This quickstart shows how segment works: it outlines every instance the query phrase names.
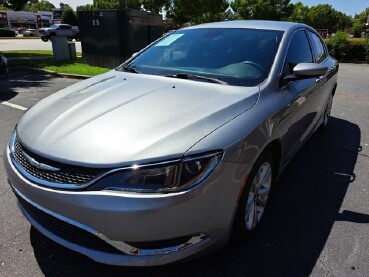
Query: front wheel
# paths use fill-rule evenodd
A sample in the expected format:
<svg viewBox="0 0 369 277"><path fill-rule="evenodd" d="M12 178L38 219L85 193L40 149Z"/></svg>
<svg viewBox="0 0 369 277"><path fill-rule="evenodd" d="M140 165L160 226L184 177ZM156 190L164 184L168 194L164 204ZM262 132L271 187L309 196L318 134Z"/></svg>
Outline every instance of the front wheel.
<svg viewBox="0 0 369 277"><path fill-rule="evenodd" d="M45 37L41 37L42 41L46 42L50 39L48 37L44 36Z"/></svg>
<svg viewBox="0 0 369 277"><path fill-rule="evenodd" d="M240 199L235 217L233 232L233 239L242 240L246 238L255 231L261 220L266 208L274 179L274 158L270 151L263 152L255 163L251 171Z"/></svg>
<svg viewBox="0 0 369 277"><path fill-rule="evenodd" d="M323 132L326 128L328 124L331 113L333 102L333 94L330 94L327 105L326 106L323 116L323 121L318 130L318 132Z"/></svg>
<svg viewBox="0 0 369 277"><path fill-rule="evenodd" d="M323 127L326 127L328 124L331 113L333 102L333 96L334 95L330 94L328 102L325 110L323 123Z"/></svg>

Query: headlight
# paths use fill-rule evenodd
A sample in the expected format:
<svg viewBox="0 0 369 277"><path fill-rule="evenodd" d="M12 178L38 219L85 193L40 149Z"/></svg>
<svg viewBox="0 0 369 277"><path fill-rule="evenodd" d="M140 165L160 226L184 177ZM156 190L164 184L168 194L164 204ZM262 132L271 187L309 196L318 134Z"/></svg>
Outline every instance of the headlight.
<svg viewBox="0 0 369 277"><path fill-rule="evenodd" d="M214 152L188 157L172 162L162 163L154 165L144 166L135 165L128 169L120 171L106 178L90 188L90 190L109 190L135 192L162 192L160 193L179 191L193 186L203 181L215 168L218 164L222 155L221 151Z"/></svg>

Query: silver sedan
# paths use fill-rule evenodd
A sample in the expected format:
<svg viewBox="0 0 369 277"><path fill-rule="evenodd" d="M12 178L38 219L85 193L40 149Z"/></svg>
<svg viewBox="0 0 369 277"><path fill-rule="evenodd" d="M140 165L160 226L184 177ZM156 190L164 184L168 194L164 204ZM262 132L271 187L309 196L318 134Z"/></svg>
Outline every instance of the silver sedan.
<svg viewBox="0 0 369 277"><path fill-rule="evenodd" d="M20 120L5 151L4 160L9 182L19 201L21 210L34 227L46 236L68 248L86 255L99 262L117 265L140 266L158 265L195 257L222 247L232 238L242 240L256 230L265 210L272 187L281 172L299 149L317 129L323 129L327 125L337 84L338 64L329 54L323 41L315 30L303 24L262 21L229 21L201 25L182 29L167 35L140 52L114 70L76 84L46 98L30 109Z"/></svg>

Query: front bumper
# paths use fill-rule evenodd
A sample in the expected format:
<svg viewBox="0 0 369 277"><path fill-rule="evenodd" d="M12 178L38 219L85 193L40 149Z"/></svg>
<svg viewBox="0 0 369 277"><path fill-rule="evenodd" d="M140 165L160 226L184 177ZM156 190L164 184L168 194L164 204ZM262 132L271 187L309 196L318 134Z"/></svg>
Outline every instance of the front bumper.
<svg viewBox="0 0 369 277"><path fill-rule="evenodd" d="M205 182L188 191L168 194L131 194L119 192L89 191L63 191L38 186L25 179L14 167L10 159L9 150L5 149L4 162L9 181L19 200L21 209L33 226L49 238L66 247L83 254L99 262L116 265L145 266L164 264L184 259L222 247L227 243L237 202L238 195L245 177L237 175L237 165L233 163L221 162L217 168ZM67 230L70 236L65 236L59 230Z"/></svg>

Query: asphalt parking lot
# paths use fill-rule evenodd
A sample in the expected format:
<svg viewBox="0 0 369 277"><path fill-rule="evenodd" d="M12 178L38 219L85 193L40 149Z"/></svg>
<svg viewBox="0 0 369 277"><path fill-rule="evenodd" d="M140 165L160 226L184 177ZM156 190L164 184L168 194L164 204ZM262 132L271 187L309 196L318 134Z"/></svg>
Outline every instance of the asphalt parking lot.
<svg viewBox="0 0 369 277"><path fill-rule="evenodd" d="M5 51L14 50L12 51L25 50L52 50L52 45L51 41L45 42L42 41L41 38L27 39L2 39L4 38L0 39L0 50ZM77 42L73 40L73 43L75 43L76 49L77 52L81 52L81 41Z"/></svg>
<svg viewBox="0 0 369 277"><path fill-rule="evenodd" d="M323 133L315 134L288 166L278 182L268 210L258 232L245 244L231 245L220 251L209 256L190 262L173 265L149 268L133 268L102 265L56 244L42 235L27 222L18 210L15 197L7 184L3 163L0 161L0 276L150 276L349 276L369 276L369 169L369 65L340 64L339 83L334 101L332 115L327 130ZM0 82L0 154L2 159L2 152L16 123L25 111L46 96L78 81L72 79L58 78L22 71L10 73L9 80Z"/></svg>

